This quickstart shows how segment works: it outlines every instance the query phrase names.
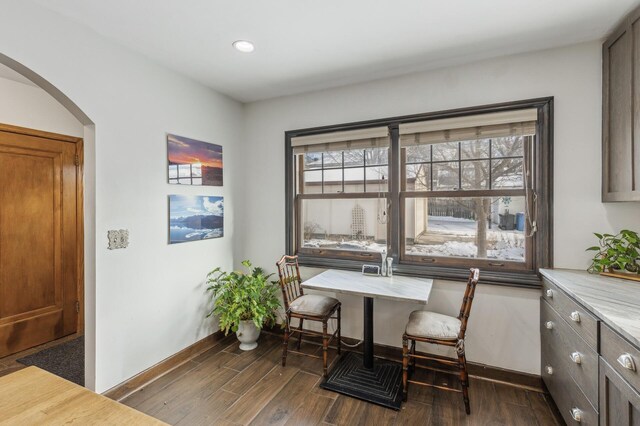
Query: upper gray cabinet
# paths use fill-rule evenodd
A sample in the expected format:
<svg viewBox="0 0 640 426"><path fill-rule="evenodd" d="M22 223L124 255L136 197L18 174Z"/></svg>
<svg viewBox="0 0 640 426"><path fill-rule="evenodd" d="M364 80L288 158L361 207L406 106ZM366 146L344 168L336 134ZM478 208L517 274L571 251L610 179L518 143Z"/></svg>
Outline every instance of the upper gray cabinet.
<svg viewBox="0 0 640 426"><path fill-rule="evenodd" d="M640 201L640 8L631 13L603 44L603 169L602 198L604 202L623 201Z"/></svg>

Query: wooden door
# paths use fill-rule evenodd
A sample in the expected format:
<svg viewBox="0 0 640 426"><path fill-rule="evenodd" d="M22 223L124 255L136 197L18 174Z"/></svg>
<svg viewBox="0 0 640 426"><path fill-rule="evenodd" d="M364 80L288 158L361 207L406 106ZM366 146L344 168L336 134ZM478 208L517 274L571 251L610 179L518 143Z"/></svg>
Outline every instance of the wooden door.
<svg viewBox="0 0 640 426"><path fill-rule="evenodd" d="M80 139L0 125L0 357L20 351L76 332L78 325L78 298L80 262L79 249L81 245L78 219L83 219L79 208L79 170L76 164L76 150L82 149Z"/></svg>

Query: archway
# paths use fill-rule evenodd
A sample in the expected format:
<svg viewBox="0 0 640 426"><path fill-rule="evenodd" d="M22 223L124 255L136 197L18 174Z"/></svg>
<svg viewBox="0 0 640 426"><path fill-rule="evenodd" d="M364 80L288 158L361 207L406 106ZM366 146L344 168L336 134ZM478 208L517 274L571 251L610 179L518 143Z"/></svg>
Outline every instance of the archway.
<svg viewBox="0 0 640 426"><path fill-rule="evenodd" d="M84 279L83 304L82 314L84 325L83 329L85 338L85 386L90 389L95 390L95 361L96 357L95 320L95 284L96 280L95 267L95 251L96 247L95 234L95 126L93 122L83 110L66 95L42 76L24 65L7 56L0 53L0 64L4 65L29 80L53 98L81 123L83 127L82 136L84 140L83 161L83 211L84 235L82 275Z"/></svg>

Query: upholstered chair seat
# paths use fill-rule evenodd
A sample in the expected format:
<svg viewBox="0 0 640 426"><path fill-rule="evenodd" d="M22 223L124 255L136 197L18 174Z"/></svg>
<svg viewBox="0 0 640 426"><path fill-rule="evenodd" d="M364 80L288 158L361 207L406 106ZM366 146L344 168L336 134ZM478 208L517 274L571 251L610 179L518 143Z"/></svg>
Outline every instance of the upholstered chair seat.
<svg viewBox="0 0 640 426"><path fill-rule="evenodd" d="M415 336L426 338L430 338L446 340L457 340L460 332L461 322L458 318L437 313L419 310L411 312L406 328L406 335Z"/></svg>
<svg viewBox="0 0 640 426"><path fill-rule="evenodd" d="M325 316L331 312L341 302L334 298L326 296L313 294L307 294L299 297L290 303L290 310L295 313L303 315L316 316Z"/></svg>

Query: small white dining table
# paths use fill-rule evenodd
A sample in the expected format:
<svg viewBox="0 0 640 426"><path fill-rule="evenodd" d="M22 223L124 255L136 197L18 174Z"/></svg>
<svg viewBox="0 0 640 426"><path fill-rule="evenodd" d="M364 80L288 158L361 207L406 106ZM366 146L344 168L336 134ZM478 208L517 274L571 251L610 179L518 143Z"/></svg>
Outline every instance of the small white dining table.
<svg viewBox="0 0 640 426"><path fill-rule="evenodd" d="M374 306L374 298L424 304L428 303L433 283L430 279L394 275L390 277L364 275L360 272L329 269L303 282L301 288L312 290L361 296L364 298L364 323L363 356L349 351L343 355L324 381L321 387L355 397L390 408L399 409L402 395L401 382L401 364L384 360L374 361L374 330L373 326Z"/></svg>

